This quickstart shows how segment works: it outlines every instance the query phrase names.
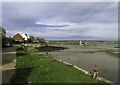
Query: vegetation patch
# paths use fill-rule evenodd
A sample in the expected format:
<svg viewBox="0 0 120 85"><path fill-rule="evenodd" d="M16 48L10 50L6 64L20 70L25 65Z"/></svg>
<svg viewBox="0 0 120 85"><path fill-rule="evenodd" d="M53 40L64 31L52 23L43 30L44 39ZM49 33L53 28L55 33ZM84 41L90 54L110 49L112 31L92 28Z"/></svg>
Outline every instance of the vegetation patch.
<svg viewBox="0 0 120 85"><path fill-rule="evenodd" d="M117 47L113 47L116 48L120 48L120 46L115 46Z"/></svg>
<svg viewBox="0 0 120 85"><path fill-rule="evenodd" d="M42 47L35 48L37 49L41 52L50 52L63 50L68 49L64 47L52 46L44 46Z"/></svg>
<svg viewBox="0 0 120 85"><path fill-rule="evenodd" d="M106 50L105 52L114 56L119 57L119 53L120 54L118 51L112 50L108 49L110 50Z"/></svg>

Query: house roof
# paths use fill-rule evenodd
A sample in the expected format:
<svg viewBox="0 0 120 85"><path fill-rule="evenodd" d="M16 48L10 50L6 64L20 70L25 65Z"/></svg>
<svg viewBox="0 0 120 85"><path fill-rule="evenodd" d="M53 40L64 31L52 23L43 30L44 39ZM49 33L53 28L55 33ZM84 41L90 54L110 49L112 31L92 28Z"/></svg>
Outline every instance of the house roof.
<svg viewBox="0 0 120 85"><path fill-rule="evenodd" d="M16 33L17 36L17 34L22 35L20 36L24 38L24 40L26 40L30 39L30 36L27 34L21 33Z"/></svg>
<svg viewBox="0 0 120 85"><path fill-rule="evenodd" d="M14 35L13 38L15 41L23 41L23 37L18 33Z"/></svg>

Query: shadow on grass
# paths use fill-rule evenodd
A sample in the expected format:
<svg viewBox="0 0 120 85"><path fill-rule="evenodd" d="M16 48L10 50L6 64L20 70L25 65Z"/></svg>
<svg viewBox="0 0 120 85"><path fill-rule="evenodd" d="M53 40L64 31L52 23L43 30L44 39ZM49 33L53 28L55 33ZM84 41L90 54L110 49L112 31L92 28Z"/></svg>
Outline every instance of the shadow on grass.
<svg viewBox="0 0 120 85"><path fill-rule="evenodd" d="M25 50L24 49L20 47L21 48L18 48L16 49L17 53L16 55L18 56L16 57L26 55L27 54Z"/></svg>
<svg viewBox="0 0 120 85"><path fill-rule="evenodd" d="M21 47L20 47L16 49L16 51L20 51L25 50Z"/></svg>
<svg viewBox="0 0 120 85"><path fill-rule="evenodd" d="M25 85L27 85L29 81L27 80L29 76L33 69L34 68L20 68L18 69L17 70L16 68L15 73L12 79L11 80L11 84L14 85L20 84Z"/></svg>
<svg viewBox="0 0 120 85"><path fill-rule="evenodd" d="M50 52L63 50L68 49L64 47L52 46L45 46L43 47L39 47L35 48L37 49L41 52Z"/></svg>

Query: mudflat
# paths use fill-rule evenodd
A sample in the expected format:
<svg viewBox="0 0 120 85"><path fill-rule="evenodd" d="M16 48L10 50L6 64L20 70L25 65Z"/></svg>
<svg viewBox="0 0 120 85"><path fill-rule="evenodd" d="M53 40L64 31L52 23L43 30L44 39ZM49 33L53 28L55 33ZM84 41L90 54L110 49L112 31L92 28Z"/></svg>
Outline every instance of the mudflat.
<svg viewBox="0 0 120 85"><path fill-rule="evenodd" d="M54 52L49 52L49 54L55 57L64 61L75 65L79 67L89 71L89 72L93 72L93 69L97 67L95 67L96 65L99 70L99 76L105 78L114 82L118 82L118 57L115 57L117 56L110 54L112 53L107 53L106 50L113 50L117 52L117 48L113 48L116 46L114 45L109 45L105 44L99 45L99 44L95 46L88 46L72 45L66 45L64 46L69 48L70 49Z"/></svg>

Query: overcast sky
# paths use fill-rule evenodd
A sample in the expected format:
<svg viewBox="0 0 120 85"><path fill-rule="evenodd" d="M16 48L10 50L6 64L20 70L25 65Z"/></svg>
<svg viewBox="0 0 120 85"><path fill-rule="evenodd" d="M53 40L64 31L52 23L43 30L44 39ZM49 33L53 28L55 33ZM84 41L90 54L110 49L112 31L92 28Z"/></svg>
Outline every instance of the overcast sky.
<svg viewBox="0 0 120 85"><path fill-rule="evenodd" d="M118 39L118 3L116 2L3 2L2 5L2 26L7 30L7 34L8 36L12 36L16 33L24 33L38 37L41 37L47 39L58 39L56 40L63 39L87 39L92 40L90 39L110 40L114 40Z"/></svg>

